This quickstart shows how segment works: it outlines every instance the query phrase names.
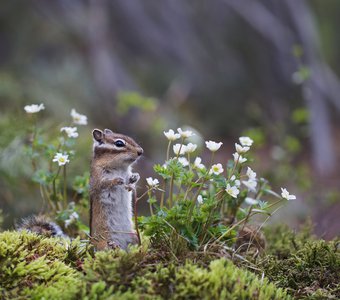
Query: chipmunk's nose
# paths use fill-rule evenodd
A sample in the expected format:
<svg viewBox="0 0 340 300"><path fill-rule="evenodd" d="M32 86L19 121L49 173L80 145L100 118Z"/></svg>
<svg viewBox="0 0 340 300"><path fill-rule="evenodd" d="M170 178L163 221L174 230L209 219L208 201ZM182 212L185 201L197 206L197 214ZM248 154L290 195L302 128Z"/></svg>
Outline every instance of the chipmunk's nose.
<svg viewBox="0 0 340 300"><path fill-rule="evenodd" d="M141 156L143 153L143 149L141 148L140 147L137 151L138 156Z"/></svg>

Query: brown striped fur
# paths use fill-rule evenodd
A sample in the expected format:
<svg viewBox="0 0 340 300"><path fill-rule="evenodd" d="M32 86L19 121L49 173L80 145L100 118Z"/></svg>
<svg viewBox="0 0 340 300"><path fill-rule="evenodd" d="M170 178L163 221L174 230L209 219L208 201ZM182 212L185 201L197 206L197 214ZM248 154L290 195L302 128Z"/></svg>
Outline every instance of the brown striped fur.
<svg viewBox="0 0 340 300"><path fill-rule="evenodd" d="M94 141L93 148L93 156L91 164L90 187L90 233L92 243L97 250L103 250L108 248L119 247L125 250L129 244L134 244L137 242L133 227L132 218L132 206L131 189L138 180L140 175L131 172L131 166L139 157L143 153L143 149L130 137L120 134L114 133L108 129L102 130L94 129L93 134Z"/></svg>

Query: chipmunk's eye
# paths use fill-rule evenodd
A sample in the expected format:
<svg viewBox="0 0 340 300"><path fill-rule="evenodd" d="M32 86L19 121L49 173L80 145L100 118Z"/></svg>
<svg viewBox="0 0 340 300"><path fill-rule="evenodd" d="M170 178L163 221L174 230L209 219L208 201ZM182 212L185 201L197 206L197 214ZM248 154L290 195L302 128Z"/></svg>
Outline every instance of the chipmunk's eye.
<svg viewBox="0 0 340 300"><path fill-rule="evenodd" d="M124 147L125 146L125 142L122 140L116 140L114 143L115 146L120 147Z"/></svg>

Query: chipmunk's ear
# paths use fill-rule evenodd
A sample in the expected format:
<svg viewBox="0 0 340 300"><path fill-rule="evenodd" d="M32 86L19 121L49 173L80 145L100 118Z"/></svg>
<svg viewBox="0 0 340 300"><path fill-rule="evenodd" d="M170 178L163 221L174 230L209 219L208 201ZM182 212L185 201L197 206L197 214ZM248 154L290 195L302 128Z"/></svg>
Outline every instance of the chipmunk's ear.
<svg viewBox="0 0 340 300"><path fill-rule="evenodd" d="M109 129L104 129L104 134L107 135L114 135L114 133Z"/></svg>
<svg viewBox="0 0 340 300"><path fill-rule="evenodd" d="M92 132L92 133L94 140L100 143L102 143L103 139L104 135L103 137L103 133L102 131L98 129L94 129Z"/></svg>

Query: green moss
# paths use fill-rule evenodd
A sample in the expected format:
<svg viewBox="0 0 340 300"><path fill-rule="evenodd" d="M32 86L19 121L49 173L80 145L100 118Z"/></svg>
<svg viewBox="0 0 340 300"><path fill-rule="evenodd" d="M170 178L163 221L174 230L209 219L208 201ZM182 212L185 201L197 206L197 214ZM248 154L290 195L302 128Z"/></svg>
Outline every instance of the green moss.
<svg viewBox="0 0 340 300"><path fill-rule="evenodd" d="M330 242L311 240L306 234L295 235L291 232L281 229L282 238L273 239L272 247L267 235L270 255L257 262L258 266L263 268L267 277L262 279L253 273L237 267L230 260L220 259L211 261L198 258L184 262L168 259L160 253L145 249L133 248L130 252L118 251L97 252L95 255L78 240L70 241L65 239L47 238L26 232L0 232L0 298L11 299L29 298L34 299L83 299L87 300L114 299L289 299L293 296L319 299L326 298L334 299L339 298L339 276L340 270L339 245L336 241ZM287 248L281 249L287 242L291 248L289 253ZM297 247L291 247L292 243Z"/></svg>
<svg viewBox="0 0 340 300"><path fill-rule="evenodd" d="M122 292L127 291L134 277L142 271L143 266L142 262L145 255L142 251L134 250L130 252L121 251L117 250L118 251L103 251L97 252L94 258L89 256L85 261L83 267L86 274L85 279L87 283L87 291L91 291L93 288L93 284L100 282L104 282L107 287L111 287L112 292Z"/></svg>
<svg viewBox="0 0 340 300"><path fill-rule="evenodd" d="M271 281L275 282L277 286L285 288L293 295L300 298L317 299L340 299L340 255L339 240L327 242L322 240L316 240L310 235L310 231L306 229L298 234L279 226L269 234L273 236L272 243L268 250L271 255L265 257L263 261L259 263L265 271L265 275Z"/></svg>
<svg viewBox="0 0 340 300"><path fill-rule="evenodd" d="M81 274L66 263L75 247L79 249L79 241L72 242L71 247L69 241L60 239L45 238L32 233L24 232L9 232L7 231L0 234L0 294L7 299L18 299L29 296L33 299L40 299L44 297L47 299L73 299L82 285ZM77 253L82 253L82 250Z"/></svg>
<svg viewBox="0 0 340 300"><path fill-rule="evenodd" d="M200 267L189 261L184 265L176 265L172 263L168 265L150 263L146 253L136 250L129 253L113 251L107 252L98 252L94 258L89 258L85 261L84 270L86 274L85 279L87 283L86 294L93 294L95 288L99 298L108 297L109 293L119 293L123 300L129 294L132 298L135 294L144 299L291 299L284 290L276 288L274 284L269 283L267 279L262 280L252 273L238 268L230 261L223 259L212 261L208 268Z"/></svg>
<svg viewBox="0 0 340 300"><path fill-rule="evenodd" d="M266 254L270 254L275 256L279 259L284 259L290 256L294 252L298 251L300 249L309 241L315 240L315 238L312 234L312 226L310 222L308 222L297 232L293 230L286 225L282 225L269 227L265 229L265 234L267 242L266 250Z"/></svg>
<svg viewBox="0 0 340 300"><path fill-rule="evenodd" d="M224 259L211 261L209 268L203 268L188 262L183 266L163 268L157 270L157 272L147 272L143 278L144 282L138 286L143 286L145 290L149 295L156 291L162 290L165 295L171 294L170 299L291 299L284 290L276 288L274 284L269 283L266 279L261 280L255 275L247 271L238 268L229 261ZM166 289L169 292L165 293Z"/></svg>

